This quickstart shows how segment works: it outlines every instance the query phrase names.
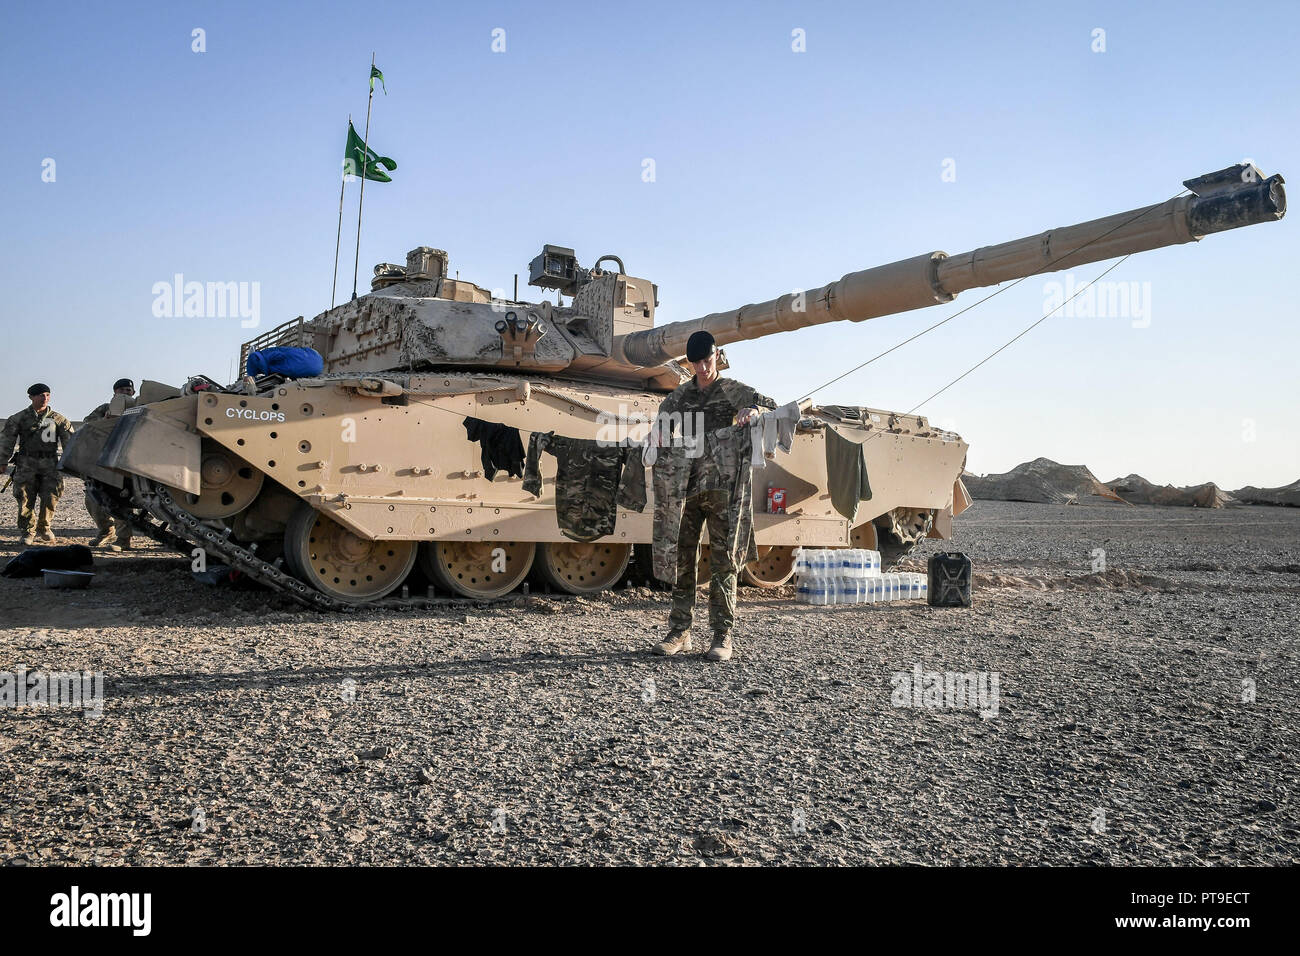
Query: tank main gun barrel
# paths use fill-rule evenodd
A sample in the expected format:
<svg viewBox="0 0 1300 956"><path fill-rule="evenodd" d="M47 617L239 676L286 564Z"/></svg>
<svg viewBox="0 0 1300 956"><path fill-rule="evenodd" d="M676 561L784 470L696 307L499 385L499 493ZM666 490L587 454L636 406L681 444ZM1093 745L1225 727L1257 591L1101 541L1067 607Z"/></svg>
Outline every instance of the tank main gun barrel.
<svg viewBox="0 0 1300 956"><path fill-rule="evenodd" d="M618 336L614 340L614 359L639 367L657 366L685 355L687 338L697 330L708 330L720 345L844 319L854 322L949 302L961 291L1194 240L1213 233L1283 218L1287 206L1282 175L1265 178L1253 165L1242 164L1185 181L1184 185L1195 194L951 256L938 251L853 273L822 287L722 312Z"/></svg>

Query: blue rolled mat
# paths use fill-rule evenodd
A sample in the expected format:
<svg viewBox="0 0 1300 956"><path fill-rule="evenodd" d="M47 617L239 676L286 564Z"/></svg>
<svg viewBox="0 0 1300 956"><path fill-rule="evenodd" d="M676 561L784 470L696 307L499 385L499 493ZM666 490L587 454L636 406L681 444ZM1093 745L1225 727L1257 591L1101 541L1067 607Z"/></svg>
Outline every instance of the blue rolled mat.
<svg viewBox="0 0 1300 956"><path fill-rule="evenodd" d="M323 372L324 364L322 356L315 349L304 347L278 347L250 352L247 359L246 368L248 374L256 378L271 374L279 374L291 378L306 378L319 376Z"/></svg>

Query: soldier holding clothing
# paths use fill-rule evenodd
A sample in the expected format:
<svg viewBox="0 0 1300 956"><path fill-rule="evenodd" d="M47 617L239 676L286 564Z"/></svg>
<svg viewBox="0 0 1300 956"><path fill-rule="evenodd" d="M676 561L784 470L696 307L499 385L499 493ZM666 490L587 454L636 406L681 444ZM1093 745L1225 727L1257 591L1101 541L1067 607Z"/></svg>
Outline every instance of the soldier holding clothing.
<svg viewBox="0 0 1300 956"><path fill-rule="evenodd" d="M691 463L676 546L677 573L673 591L668 635L652 650L667 657L694 649L690 636L696 592L696 558L700 533L707 524L710 538L709 616L712 639L706 658L713 661L728 661L733 653L732 633L735 617L739 565L731 544L738 544L743 551L746 541L733 541L748 501L748 482L743 483L744 500L736 500L737 482L719 466L718 457L707 447ZM765 409L776 409L776 402L739 381L719 376L715 339L708 331L694 332L687 341L687 358L696 374L667 397L660 406L660 416L691 416L702 422L704 443L715 442L718 430L734 424L745 426ZM748 456L729 463L729 470L750 469Z"/></svg>

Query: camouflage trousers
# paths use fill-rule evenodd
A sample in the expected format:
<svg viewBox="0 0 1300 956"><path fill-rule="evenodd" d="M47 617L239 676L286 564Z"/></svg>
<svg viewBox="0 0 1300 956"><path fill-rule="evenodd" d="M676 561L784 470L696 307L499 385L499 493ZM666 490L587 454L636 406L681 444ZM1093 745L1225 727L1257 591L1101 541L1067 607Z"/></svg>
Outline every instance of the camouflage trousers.
<svg viewBox="0 0 1300 956"><path fill-rule="evenodd" d="M35 466L20 462L13 477L13 492L18 504L18 529L21 536L42 535L52 530L51 525L57 504L63 490L63 482L55 465L40 464Z"/></svg>
<svg viewBox="0 0 1300 956"><path fill-rule="evenodd" d="M112 515L97 504L88 490L85 491L85 505L101 536L114 533L114 521Z"/></svg>
<svg viewBox="0 0 1300 956"><path fill-rule="evenodd" d="M113 535L119 545L125 544L129 546L132 530L129 519L122 515L116 514L97 500L92 492L93 479L88 479L85 483L85 506L95 523L101 538L106 535Z"/></svg>
<svg viewBox="0 0 1300 956"><path fill-rule="evenodd" d="M709 530L710 564L709 614L711 629L715 635L730 631L734 624L737 595L737 580L738 568L730 545L731 501L726 491L714 490L691 496L684 502L677 547L677 576L673 591L669 620L670 630L684 630L692 625L697 585L697 551L701 532L706 522Z"/></svg>

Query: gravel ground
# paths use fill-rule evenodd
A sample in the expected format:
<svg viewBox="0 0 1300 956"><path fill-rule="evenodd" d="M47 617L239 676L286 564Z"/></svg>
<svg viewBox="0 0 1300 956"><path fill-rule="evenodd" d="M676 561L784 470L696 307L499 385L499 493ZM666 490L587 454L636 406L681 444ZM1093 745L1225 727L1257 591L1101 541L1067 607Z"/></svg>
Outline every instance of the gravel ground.
<svg viewBox="0 0 1300 956"><path fill-rule="evenodd" d="M1060 506L982 501L958 520L953 543L976 561L975 607L958 611L911 605L817 608L794 604L793 590L742 589L737 657L727 665L647 654L665 626L668 596L635 587L594 600L533 595L490 606L449 605L433 610L323 615L256 592L217 590L191 584L187 562L158 548L100 558L90 591L47 591L38 580L0 580L0 669L99 670L106 676L102 717L34 707L0 710L0 863L335 864L485 863L508 864L1280 864L1297 862L1300 828L1295 798L1297 732L1296 601L1300 586L1300 510L1251 507L1214 511L1109 505ZM997 713L893 706L891 676L920 670L998 673ZM92 537L78 482L70 479L58 521L64 544ZM17 552L13 500L0 499L0 560ZM1107 572L1090 572L1094 548L1105 549Z"/></svg>

